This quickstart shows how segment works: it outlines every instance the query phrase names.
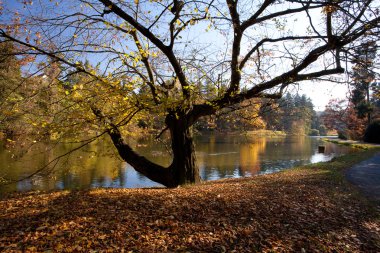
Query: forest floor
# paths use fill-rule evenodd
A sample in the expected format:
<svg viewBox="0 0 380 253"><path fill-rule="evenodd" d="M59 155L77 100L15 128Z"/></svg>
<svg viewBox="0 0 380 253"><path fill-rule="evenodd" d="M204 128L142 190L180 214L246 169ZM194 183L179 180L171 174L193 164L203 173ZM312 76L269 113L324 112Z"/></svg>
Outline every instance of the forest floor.
<svg viewBox="0 0 380 253"><path fill-rule="evenodd" d="M377 150L368 150L333 159L331 162L309 165L274 174L247 178L222 180L172 189L97 189L85 191L30 192L9 194L0 198L0 252L380 252L380 214L379 203L368 200L346 181L344 175L345 169L372 156Z"/></svg>

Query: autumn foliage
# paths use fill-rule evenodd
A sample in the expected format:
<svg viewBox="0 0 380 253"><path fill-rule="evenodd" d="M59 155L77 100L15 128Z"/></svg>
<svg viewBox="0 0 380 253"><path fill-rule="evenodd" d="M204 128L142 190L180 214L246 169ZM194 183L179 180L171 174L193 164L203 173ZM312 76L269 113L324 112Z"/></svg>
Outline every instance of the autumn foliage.
<svg viewBox="0 0 380 253"><path fill-rule="evenodd" d="M330 101L325 110L323 114L323 119L324 123L328 129L333 129L337 130L339 134L343 137L347 139L352 139L357 140L362 139L365 131L366 125L366 120L358 117L355 110L353 104L348 102L344 100L335 100Z"/></svg>

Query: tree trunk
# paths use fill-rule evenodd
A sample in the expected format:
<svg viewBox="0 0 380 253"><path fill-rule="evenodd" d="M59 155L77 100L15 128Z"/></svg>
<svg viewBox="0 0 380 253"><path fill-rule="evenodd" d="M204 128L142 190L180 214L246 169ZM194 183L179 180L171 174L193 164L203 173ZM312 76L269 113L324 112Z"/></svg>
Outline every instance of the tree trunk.
<svg viewBox="0 0 380 253"><path fill-rule="evenodd" d="M145 157L138 154L127 144L126 144L121 136L119 131L115 128L112 132L109 132L110 136L122 159L131 165L134 169L153 181L160 183L167 187L175 187L179 185L173 179L172 173L169 168L166 168L152 162L145 158Z"/></svg>
<svg viewBox="0 0 380 253"><path fill-rule="evenodd" d="M192 129L188 123L188 118L185 116L180 117L173 115L169 115L166 119L166 123L169 128L171 137L172 149L173 155L173 159L172 163L169 168L173 176L173 180L179 185L187 184L192 183L196 183L200 182L199 169L197 165L196 160L195 150L192 133Z"/></svg>
<svg viewBox="0 0 380 253"><path fill-rule="evenodd" d="M365 85L367 86L366 89L366 98L367 106L371 105L370 104L370 84L368 83ZM367 115L367 127L371 122L371 112L372 111L368 110Z"/></svg>
<svg viewBox="0 0 380 253"><path fill-rule="evenodd" d="M143 156L136 153L124 140L117 126L110 121L99 109L93 108L91 109L97 117L105 124L109 127L108 134L109 134L114 145L117 149L122 159L128 163L137 171L154 181L171 188L179 185L191 183L196 183L200 181L199 170L196 163L195 149L193 141L191 124L193 121L193 117L183 113L180 118L176 113L170 113L166 118L166 123L170 131L172 144L173 160L171 165L166 168L150 161Z"/></svg>

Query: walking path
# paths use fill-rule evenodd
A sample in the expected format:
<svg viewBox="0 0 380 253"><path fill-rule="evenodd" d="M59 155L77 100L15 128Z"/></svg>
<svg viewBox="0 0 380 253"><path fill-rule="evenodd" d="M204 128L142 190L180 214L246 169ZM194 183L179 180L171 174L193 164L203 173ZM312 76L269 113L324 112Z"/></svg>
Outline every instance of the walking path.
<svg viewBox="0 0 380 253"><path fill-rule="evenodd" d="M355 165L346 172L346 176L349 181L360 188L365 195L377 201L380 201L380 153L377 153L375 156L356 165Z"/></svg>

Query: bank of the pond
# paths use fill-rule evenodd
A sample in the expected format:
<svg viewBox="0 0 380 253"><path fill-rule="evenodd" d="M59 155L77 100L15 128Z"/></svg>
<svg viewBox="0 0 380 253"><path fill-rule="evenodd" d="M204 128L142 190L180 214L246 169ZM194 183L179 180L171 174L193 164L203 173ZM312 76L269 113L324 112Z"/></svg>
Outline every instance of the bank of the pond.
<svg viewBox="0 0 380 253"><path fill-rule="evenodd" d="M250 130L244 131L246 130L225 131L213 130L215 131L207 131L203 130L205 131L199 131L195 134L198 135L210 135L210 133L214 134L233 135L251 136L260 137L284 137L288 135L283 131L267 130Z"/></svg>
<svg viewBox="0 0 380 253"><path fill-rule="evenodd" d="M333 159L331 162L308 165L274 174L238 179L227 179L174 189L97 189L86 191L73 191L14 193L2 197L0 201L0 251L9 252L92 252L90 250L114 252L158 252L244 252L380 252L380 229L379 210L370 202L365 199L344 179L343 170L371 156L376 150L369 150Z"/></svg>
<svg viewBox="0 0 380 253"><path fill-rule="evenodd" d="M366 150L374 148L380 148L380 144L366 143L366 142L351 140L344 140L336 138L324 138L321 140L328 142L329 142L340 145L349 146L355 148L362 149Z"/></svg>

